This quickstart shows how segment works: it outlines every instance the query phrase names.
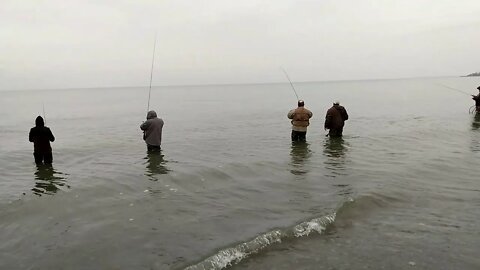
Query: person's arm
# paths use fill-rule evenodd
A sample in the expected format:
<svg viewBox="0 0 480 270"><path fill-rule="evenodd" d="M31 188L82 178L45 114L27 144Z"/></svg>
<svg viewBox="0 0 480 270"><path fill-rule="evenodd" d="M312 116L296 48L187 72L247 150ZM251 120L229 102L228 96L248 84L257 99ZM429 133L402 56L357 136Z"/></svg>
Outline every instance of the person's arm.
<svg viewBox="0 0 480 270"><path fill-rule="evenodd" d="M150 124L150 123L148 120L144 122L140 125L140 129L144 131L147 130Z"/></svg>
<svg viewBox="0 0 480 270"><path fill-rule="evenodd" d="M30 142L34 142L34 136L32 130L33 132L33 127L31 130L30 128L29 136L29 140Z"/></svg>
<svg viewBox="0 0 480 270"><path fill-rule="evenodd" d="M161 145L162 137L164 123L163 119L160 118L160 128L159 137L160 143Z"/></svg>
<svg viewBox="0 0 480 270"><path fill-rule="evenodd" d="M310 119L311 118L313 117L313 114L310 110L308 114Z"/></svg>
<svg viewBox="0 0 480 270"><path fill-rule="evenodd" d="M324 128L327 129L329 129L331 124L332 116L329 112L328 110L325 118Z"/></svg>
<svg viewBox="0 0 480 270"><path fill-rule="evenodd" d="M53 134L49 128L48 127L49 136L49 140L52 142L56 141L55 140L55 138Z"/></svg>
<svg viewBox="0 0 480 270"><path fill-rule="evenodd" d="M343 108L343 119L344 121L348 120L349 117L347 112L345 108Z"/></svg>
<svg viewBox="0 0 480 270"><path fill-rule="evenodd" d="M293 119L294 111L296 110L290 110L287 115L287 116L289 119Z"/></svg>

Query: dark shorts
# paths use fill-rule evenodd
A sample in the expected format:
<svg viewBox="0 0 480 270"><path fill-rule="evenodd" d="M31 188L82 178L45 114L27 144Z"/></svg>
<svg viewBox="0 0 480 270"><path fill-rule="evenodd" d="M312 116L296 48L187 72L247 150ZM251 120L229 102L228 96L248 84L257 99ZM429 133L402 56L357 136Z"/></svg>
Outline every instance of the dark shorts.
<svg viewBox="0 0 480 270"><path fill-rule="evenodd" d="M292 130L291 137L292 141L306 141L306 132L304 132L296 131Z"/></svg>
<svg viewBox="0 0 480 270"><path fill-rule="evenodd" d="M34 152L33 154L35 159L35 163L38 164L52 164L53 160L53 157L52 152Z"/></svg>
<svg viewBox="0 0 480 270"><path fill-rule="evenodd" d="M157 152L161 150L161 147L160 146L156 146L147 144L147 150L150 152Z"/></svg>

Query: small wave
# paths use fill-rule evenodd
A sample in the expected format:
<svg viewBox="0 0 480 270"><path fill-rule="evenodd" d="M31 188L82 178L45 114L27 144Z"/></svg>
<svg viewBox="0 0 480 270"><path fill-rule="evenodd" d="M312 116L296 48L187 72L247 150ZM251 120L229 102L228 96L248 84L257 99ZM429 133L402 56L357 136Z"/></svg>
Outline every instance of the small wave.
<svg viewBox="0 0 480 270"><path fill-rule="evenodd" d="M197 264L185 268L185 270L208 269L222 269L235 263L240 261L249 255L257 252L272 244L281 242L282 236L282 232L279 230L275 230L259 236L252 240L248 242L242 243L232 248L221 250L214 255Z"/></svg>
<svg viewBox="0 0 480 270"><path fill-rule="evenodd" d="M334 225L341 226L353 219L357 219L365 216L372 211L387 207L393 203L403 201L396 196L391 196L383 194L372 193L355 199L349 197L341 203L334 213L312 219L305 221L283 230L277 229L258 236L252 240L236 245L236 246L224 249L196 264L186 267L185 270L216 270L223 269L238 263L250 255L255 254L273 245L292 238L306 237L315 232L322 235L327 229Z"/></svg>
<svg viewBox="0 0 480 270"><path fill-rule="evenodd" d="M209 257L197 264L186 267L185 270L203 270L207 269L216 270L223 269L234 264L239 262L250 255L257 253L266 248L276 243L280 243L285 239L293 237L304 237L315 231L320 234L324 232L328 226L335 221L336 214L334 213L329 215L324 216L300 223L286 230L274 230L258 236L250 241L242 243L234 247L221 250L214 255Z"/></svg>
<svg viewBox="0 0 480 270"><path fill-rule="evenodd" d="M328 225L332 224L335 220L336 215L334 212L333 214L318 218L305 222L299 224L294 227L293 232L295 237L299 237L308 236L311 232L315 231L319 233L320 234L325 230Z"/></svg>

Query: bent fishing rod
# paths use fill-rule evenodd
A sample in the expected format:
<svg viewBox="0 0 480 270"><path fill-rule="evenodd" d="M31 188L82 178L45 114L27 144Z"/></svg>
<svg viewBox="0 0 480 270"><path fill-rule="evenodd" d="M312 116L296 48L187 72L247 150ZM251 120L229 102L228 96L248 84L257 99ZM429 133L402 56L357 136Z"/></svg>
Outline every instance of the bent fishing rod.
<svg viewBox="0 0 480 270"><path fill-rule="evenodd" d="M295 88L287 73L283 67L281 68L283 72L288 80L293 90L295 95L296 95L297 100L300 100Z"/></svg>
<svg viewBox="0 0 480 270"><path fill-rule="evenodd" d="M155 33L155 37L153 49L152 61L151 68L151 74L150 78L149 91L147 107L147 114L149 110L149 109L151 94L152 83L153 75L154 64L155 56L156 43L157 37L157 33Z"/></svg>
<svg viewBox="0 0 480 270"><path fill-rule="evenodd" d="M458 89L445 85L437 83L437 85L439 85L452 90L466 95L474 97L474 95L468 93ZM471 114L475 112L476 110L476 106L474 105L469 108L469 114Z"/></svg>
<svg viewBox="0 0 480 270"><path fill-rule="evenodd" d="M472 95L471 94L455 88L442 84L438 83L436 83L436 84L451 90L464 94L470 96L474 96Z"/></svg>

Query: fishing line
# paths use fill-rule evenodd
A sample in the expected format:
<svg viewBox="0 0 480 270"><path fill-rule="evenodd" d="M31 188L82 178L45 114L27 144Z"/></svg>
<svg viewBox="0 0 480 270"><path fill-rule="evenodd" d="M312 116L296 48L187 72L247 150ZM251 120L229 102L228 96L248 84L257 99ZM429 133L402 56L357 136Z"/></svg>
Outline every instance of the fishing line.
<svg viewBox="0 0 480 270"><path fill-rule="evenodd" d="M475 96L463 91L449 86L437 83L437 85L439 85L452 90L469 96ZM473 114L476 110L475 111L476 107L475 105L474 105L469 108L469 114Z"/></svg>
<svg viewBox="0 0 480 270"><path fill-rule="evenodd" d="M442 84L438 83L436 83L436 84L444 87L457 92L470 96L472 96L471 94L455 88Z"/></svg>
<svg viewBox="0 0 480 270"><path fill-rule="evenodd" d="M156 43L157 37L157 33L155 33L155 37L153 51L152 61L151 68L151 73L150 80L149 91L147 107L147 114L149 110L149 109L151 94L152 81L153 75L154 64L155 56Z"/></svg>
<svg viewBox="0 0 480 270"><path fill-rule="evenodd" d="M476 106L474 105L470 107L469 110L469 114L472 114L476 112Z"/></svg>
<svg viewBox="0 0 480 270"><path fill-rule="evenodd" d="M297 100L300 100L297 93L295 88L288 75L286 71L282 68L281 68L288 80L297 98Z"/></svg>

